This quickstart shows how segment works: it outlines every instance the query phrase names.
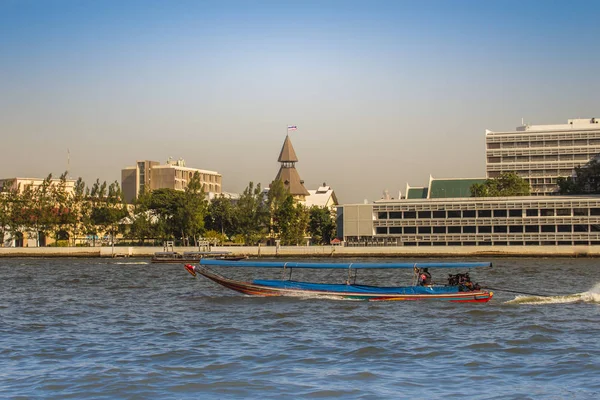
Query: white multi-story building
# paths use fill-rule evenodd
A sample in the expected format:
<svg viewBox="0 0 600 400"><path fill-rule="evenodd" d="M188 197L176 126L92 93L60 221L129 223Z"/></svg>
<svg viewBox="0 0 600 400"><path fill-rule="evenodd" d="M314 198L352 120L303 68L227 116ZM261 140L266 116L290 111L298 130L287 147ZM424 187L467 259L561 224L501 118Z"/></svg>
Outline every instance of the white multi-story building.
<svg viewBox="0 0 600 400"><path fill-rule="evenodd" d="M584 165L600 153L600 119L596 118L589 119L569 119L567 124L557 125L524 125L516 128L516 131L502 132L493 132L486 129L486 172L488 178L494 178L505 172L515 172L530 183L532 195L545 195L555 193L558 178L571 176L575 167Z"/></svg>

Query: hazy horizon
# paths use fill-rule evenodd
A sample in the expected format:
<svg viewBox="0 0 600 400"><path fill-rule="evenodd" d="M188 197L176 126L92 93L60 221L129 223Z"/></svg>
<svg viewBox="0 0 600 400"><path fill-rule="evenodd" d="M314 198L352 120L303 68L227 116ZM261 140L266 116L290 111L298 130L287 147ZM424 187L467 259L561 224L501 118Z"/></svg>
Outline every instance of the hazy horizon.
<svg viewBox="0 0 600 400"><path fill-rule="evenodd" d="M485 130L512 130L524 120L530 124L563 124L570 118L600 117L599 1L550 2L540 1L319 1L292 2L266 1L44 1L0 0L0 121L1 140L0 178L58 176L67 169L67 148L70 152L70 176L83 178L89 186L97 179L120 182L120 170L146 158L164 163L169 157L186 159L186 166L221 172L224 192L242 192L250 181L267 186L280 169L277 160L289 124L299 128L289 134L300 161L295 165L308 190L327 182L343 204L379 199L385 189L395 198L408 182L413 186L426 185L430 174L437 178L485 176Z"/></svg>

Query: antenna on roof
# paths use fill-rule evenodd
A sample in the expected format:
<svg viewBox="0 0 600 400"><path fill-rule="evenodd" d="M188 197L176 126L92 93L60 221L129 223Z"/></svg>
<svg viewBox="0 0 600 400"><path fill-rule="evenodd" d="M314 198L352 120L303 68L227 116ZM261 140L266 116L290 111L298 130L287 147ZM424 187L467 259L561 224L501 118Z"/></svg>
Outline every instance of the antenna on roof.
<svg viewBox="0 0 600 400"><path fill-rule="evenodd" d="M520 125L524 126L525 124L524 123L524 119L522 116L522 124Z"/></svg>

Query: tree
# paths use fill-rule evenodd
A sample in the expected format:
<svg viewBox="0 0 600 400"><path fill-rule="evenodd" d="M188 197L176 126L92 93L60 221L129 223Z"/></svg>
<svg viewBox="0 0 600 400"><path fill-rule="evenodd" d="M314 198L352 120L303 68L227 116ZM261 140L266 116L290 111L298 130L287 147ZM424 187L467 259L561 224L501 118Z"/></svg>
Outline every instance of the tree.
<svg viewBox="0 0 600 400"><path fill-rule="evenodd" d="M197 245L200 238L204 230L204 220L208 209L208 205L201 182L199 173L196 171L193 175L180 199L182 202L179 206L175 215L177 223L180 227L182 240L188 245L190 236L194 241L194 245Z"/></svg>
<svg viewBox="0 0 600 400"><path fill-rule="evenodd" d="M305 207L301 204L295 202L292 196L288 196L279 209L276 215L280 231L280 236L281 244L286 245L298 245L302 243L304 239L306 230L308 226L309 216Z"/></svg>
<svg viewBox="0 0 600 400"><path fill-rule="evenodd" d="M329 208L313 206L309 210L309 219L308 230L312 238L314 243L321 244L329 244L336 234L336 224Z"/></svg>
<svg viewBox="0 0 600 400"><path fill-rule="evenodd" d="M263 196L260 184L255 185L251 181L244 191L237 203L235 208L235 212L237 224L237 232L243 237L245 245L255 245L264 239L266 235L266 229L268 225L269 212L263 200Z"/></svg>
<svg viewBox="0 0 600 400"><path fill-rule="evenodd" d="M219 231L222 237L232 237L235 233L234 227L235 225L235 219L234 208L230 199L222 195L220 195L213 199L208 206L208 211L205 220L205 225L208 230Z"/></svg>
<svg viewBox="0 0 600 400"><path fill-rule="evenodd" d="M269 212L269 236L273 238L278 237L281 231L281 225L278 217L280 210L286 202L293 198L281 180L277 179L271 183L267 198L267 205Z"/></svg>
<svg viewBox="0 0 600 400"><path fill-rule="evenodd" d="M26 186L22 194L25 216L24 220L25 226L34 231L36 236L36 244L38 247L43 244L41 239L45 237L53 228L57 221L57 216L54 208L55 202L52 191L52 174L49 174L44 180L41 185L34 189L31 185Z"/></svg>
<svg viewBox="0 0 600 400"><path fill-rule="evenodd" d="M52 211L54 215L54 223L53 228L55 239L58 243L60 233L68 232L68 227L71 225L73 220L77 220L77 216L74 209L72 199L72 195L67 192L67 172L64 172L60 177L58 183L51 186L52 192L52 198L53 206Z"/></svg>
<svg viewBox="0 0 600 400"><path fill-rule="evenodd" d="M10 200L9 193L7 192L0 192L0 247L4 246L5 235L8 229L10 222L11 214L11 210L12 204Z"/></svg>
<svg viewBox="0 0 600 400"><path fill-rule="evenodd" d="M111 236L111 243L114 243L114 239L119 229L119 222L127 216L126 206L123 202L121 189L118 182L116 180L108 186L108 194L106 191L106 182L98 186L95 192L98 195L96 203L92 210L92 220L95 225L101 227L103 231ZM100 196L107 193L105 197Z"/></svg>
<svg viewBox="0 0 600 400"><path fill-rule="evenodd" d="M600 194L600 164L595 158L583 166L576 167L574 176L565 178L559 177L557 181L559 193L563 195L572 194Z"/></svg>
<svg viewBox="0 0 600 400"><path fill-rule="evenodd" d="M131 224L127 233L127 237L131 239L137 239L139 243L143 245L145 240L156 236L155 231L156 224L153 221L155 213L149 207L151 198L150 194L144 189L134 202L132 213L130 215Z"/></svg>
<svg viewBox="0 0 600 400"><path fill-rule="evenodd" d="M475 184L470 187L471 197L498 197L521 196L526 196L530 194L530 187L528 182L513 172L504 172L499 177L487 179L484 184Z"/></svg>
<svg viewBox="0 0 600 400"><path fill-rule="evenodd" d="M83 233L87 233L90 229L91 221L90 215L91 209L88 197L86 194L86 186L82 178L80 176L74 186L73 194L68 199L67 203L72 215L68 220L68 225L71 236L71 244L75 246L77 237Z"/></svg>

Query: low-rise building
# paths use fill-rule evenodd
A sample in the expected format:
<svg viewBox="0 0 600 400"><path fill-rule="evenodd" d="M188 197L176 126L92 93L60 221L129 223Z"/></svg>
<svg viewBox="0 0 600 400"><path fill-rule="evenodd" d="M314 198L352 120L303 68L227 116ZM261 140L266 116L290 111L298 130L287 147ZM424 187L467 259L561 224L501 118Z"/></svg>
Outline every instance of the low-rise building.
<svg viewBox="0 0 600 400"><path fill-rule="evenodd" d="M331 210L331 211L335 211L335 209L339 203L338 202L337 197L333 189L325 183L317 189L315 190L308 189L309 194L302 203L309 208L314 206L319 207L325 207Z"/></svg>
<svg viewBox="0 0 600 400"><path fill-rule="evenodd" d="M193 177L194 173L198 172L205 192L209 193L218 194L222 193L222 176L218 172L187 167L184 159L174 160L169 159L166 164L161 165L159 162L147 160L137 161L135 166L122 169L121 173L122 189L124 198L126 202L131 203L145 190L153 190L163 188L168 188L178 190L184 190Z"/></svg>
<svg viewBox="0 0 600 400"><path fill-rule="evenodd" d="M500 198L459 198L380 200L370 204L353 204L338 206L338 220L341 226L338 232L348 246L531 246L546 245L557 246L600 245L600 196L523 196Z"/></svg>
<svg viewBox="0 0 600 400"><path fill-rule="evenodd" d="M28 178L16 177L14 178L8 178L0 179L0 192L6 192L12 190L18 190L19 193L23 193L23 192L28 186L35 190L37 188L43 185L45 178ZM73 193L76 181L72 179L66 179L65 184L65 191L68 193ZM57 186L61 183L61 179L53 179L49 182L51 186Z"/></svg>

